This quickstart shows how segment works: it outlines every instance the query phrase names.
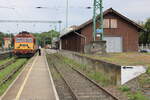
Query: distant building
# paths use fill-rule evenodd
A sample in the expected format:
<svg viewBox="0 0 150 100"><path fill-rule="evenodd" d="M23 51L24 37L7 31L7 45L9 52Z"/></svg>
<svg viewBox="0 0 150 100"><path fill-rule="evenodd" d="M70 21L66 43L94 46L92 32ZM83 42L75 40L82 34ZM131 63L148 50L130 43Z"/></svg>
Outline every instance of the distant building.
<svg viewBox="0 0 150 100"><path fill-rule="evenodd" d="M107 52L134 52L138 51L138 43L139 35L140 31L143 31L143 28L139 25L133 21L124 16L113 9L111 8L104 12L104 40L108 41L107 42ZM76 28L68 31L64 34L60 36L60 43L61 49L73 51L79 52L83 52L85 44L87 44L93 41L93 21L92 19L88 21ZM99 35L96 37L97 41L99 39Z"/></svg>
<svg viewBox="0 0 150 100"><path fill-rule="evenodd" d="M5 49L9 49L9 48L11 45L11 39L10 38L6 38L6 37L2 40L4 40L3 48Z"/></svg>
<svg viewBox="0 0 150 100"><path fill-rule="evenodd" d="M51 48L55 49L59 49L59 38L53 38L51 46Z"/></svg>

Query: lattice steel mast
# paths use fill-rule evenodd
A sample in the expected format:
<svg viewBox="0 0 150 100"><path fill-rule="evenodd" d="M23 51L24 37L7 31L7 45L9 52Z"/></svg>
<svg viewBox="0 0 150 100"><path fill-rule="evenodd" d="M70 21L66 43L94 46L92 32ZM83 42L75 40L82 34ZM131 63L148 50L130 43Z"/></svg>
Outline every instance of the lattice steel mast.
<svg viewBox="0 0 150 100"><path fill-rule="evenodd" d="M102 41L104 36L103 25L103 6L102 2L103 4L102 0L94 0L93 16L93 38L94 42L96 39L96 35L99 34L100 34L100 38ZM97 28L97 23L99 26L99 28Z"/></svg>

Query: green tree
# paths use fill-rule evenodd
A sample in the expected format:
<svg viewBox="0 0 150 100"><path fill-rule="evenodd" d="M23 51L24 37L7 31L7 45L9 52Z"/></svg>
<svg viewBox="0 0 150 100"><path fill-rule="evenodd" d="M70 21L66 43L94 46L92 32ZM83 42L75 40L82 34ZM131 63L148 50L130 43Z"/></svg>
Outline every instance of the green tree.
<svg viewBox="0 0 150 100"><path fill-rule="evenodd" d="M0 32L0 48L1 48L4 41L3 38L5 37L10 38L10 34L7 34ZM12 41L14 36L12 33L11 36ZM11 42L11 47L13 47L13 43L14 41Z"/></svg>
<svg viewBox="0 0 150 100"><path fill-rule="evenodd" d="M42 47L47 44L51 44L52 43L52 39L55 37L58 37L59 36L59 32L58 32L54 30L49 30L51 31L40 33L35 33L33 34L36 38L40 46L41 44Z"/></svg>
<svg viewBox="0 0 150 100"><path fill-rule="evenodd" d="M2 47L2 46L4 35L3 33L0 33L0 47Z"/></svg>
<svg viewBox="0 0 150 100"><path fill-rule="evenodd" d="M146 23L142 25L144 28L145 32L141 32L140 34L139 43L142 44L149 44L150 42L150 17L146 22Z"/></svg>

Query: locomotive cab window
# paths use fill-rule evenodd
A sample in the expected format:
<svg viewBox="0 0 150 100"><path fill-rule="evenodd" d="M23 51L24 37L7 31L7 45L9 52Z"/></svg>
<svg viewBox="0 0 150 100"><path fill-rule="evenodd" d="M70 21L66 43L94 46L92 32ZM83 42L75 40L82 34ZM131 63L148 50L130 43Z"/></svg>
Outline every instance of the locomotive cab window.
<svg viewBox="0 0 150 100"><path fill-rule="evenodd" d="M23 42L28 43L32 43L33 41L33 39L31 38L16 38L16 43L20 43Z"/></svg>

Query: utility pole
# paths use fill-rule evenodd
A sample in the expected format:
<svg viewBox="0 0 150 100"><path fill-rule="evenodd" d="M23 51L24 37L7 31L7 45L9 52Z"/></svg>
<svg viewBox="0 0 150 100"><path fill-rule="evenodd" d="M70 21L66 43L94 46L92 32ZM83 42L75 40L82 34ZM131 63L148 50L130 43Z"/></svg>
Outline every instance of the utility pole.
<svg viewBox="0 0 150 100"><path fill-rule="evenodd" d="M96 39L96 35L99 34L100 34L100 38L102 41L104 36L103 23L103 6L102 2L103 4L102 0L94 0L93 15L93 38L94 42ZM99 28L97 28L97 23L99 26Z"/></svg>
<svg viewBox="0 0 150 100"><path fill-rule="evenodd" d="M61 25L62 21L59 21L59 32L61 32Z"/></svg>
<svg viewBox="0 0 150 100"><path fill-rule="evenodd" d="M68 26L68 12L69 4L68 0L66 0L66 29Z"/></svg>

